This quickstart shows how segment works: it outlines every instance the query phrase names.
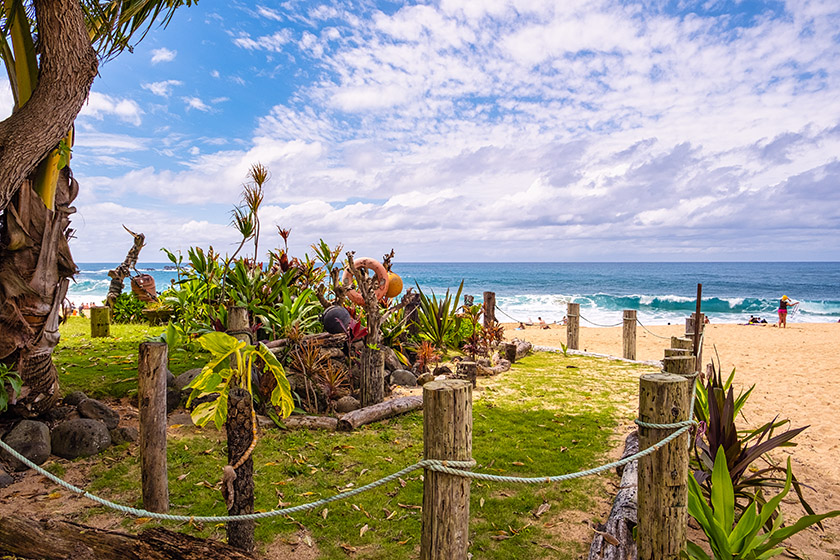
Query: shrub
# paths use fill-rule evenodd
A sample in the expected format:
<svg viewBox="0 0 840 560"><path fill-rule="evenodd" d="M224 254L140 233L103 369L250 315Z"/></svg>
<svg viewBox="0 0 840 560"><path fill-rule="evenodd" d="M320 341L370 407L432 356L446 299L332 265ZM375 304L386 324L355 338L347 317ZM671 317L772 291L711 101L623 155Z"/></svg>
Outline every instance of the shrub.
<svg viewBox="0 0 840 560"><path fill-rule="evenodd" d="M142 313L145 308L145 303L139 300L133 292L121 293L114 302L114 307L112 311L112 321L119 324L126 323L135 323L140 322L144 319Z"/></svg>

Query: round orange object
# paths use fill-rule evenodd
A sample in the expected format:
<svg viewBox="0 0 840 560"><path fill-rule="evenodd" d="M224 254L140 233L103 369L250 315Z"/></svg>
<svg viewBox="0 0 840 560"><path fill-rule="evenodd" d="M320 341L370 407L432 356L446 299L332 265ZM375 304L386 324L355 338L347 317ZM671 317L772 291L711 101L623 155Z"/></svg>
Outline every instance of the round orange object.
<svg viewBox="0 0 840 560"><path fill-rule="evenodd" d="M379 280L379 285L375 291L375 296L377 300L381 299L388 293L389 283L388 273L382 264L375 259L362 257L354 260L354 265L358 268L362 268L373 271ZM360 293L356 290L350 290L347 294L348 299L358 305L363 305L364 301ZM345 285L349 285L352 281L352 274L349 269L345 269L342 282Z"/></svg>
<svg viewBox="0 0 840 560"><path fill-rule="evenodd" d="M389 280L388 289L386 295L389 298L394 298L402 292L403 288L403 283L401 277L393 272L389 272L388 275Z"/></svg>

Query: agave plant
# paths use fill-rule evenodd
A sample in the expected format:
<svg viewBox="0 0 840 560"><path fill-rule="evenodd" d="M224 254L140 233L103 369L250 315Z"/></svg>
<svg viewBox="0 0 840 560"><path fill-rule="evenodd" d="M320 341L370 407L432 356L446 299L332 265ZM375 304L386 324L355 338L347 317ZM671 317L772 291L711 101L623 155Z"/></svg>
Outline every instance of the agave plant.
<svg viewBox="0 0 840 560"><path fill-rule="evenodd" d="M314 386L323 376L328 366L329 360L321 351L321 345L316 341L310 340L304 342L291 352L291 360L290 367L303 375L305 395L307 404L306 408L318 413L318 401Z"/></svg>
<svg viewBox="0 0 840 560"><path fill-rule="evenodd" d="M462 319L457 312L463 286L463 280L453 298L448 289L444 297L440 299L432 292L431 297L427 296L417 284L420 299L420 303L417 321L421 339L428 341L438 348L456 348L460 342L460 328Z"/></svg>

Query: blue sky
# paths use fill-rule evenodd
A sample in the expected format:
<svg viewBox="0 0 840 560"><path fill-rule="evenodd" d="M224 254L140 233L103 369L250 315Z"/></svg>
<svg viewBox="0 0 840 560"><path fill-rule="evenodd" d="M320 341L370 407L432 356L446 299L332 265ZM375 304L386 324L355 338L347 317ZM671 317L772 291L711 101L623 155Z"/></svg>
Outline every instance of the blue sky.
<svg viewBox="0 0 840 560"><path fill-rule="evenodd" d="M231 252L237 243L229 218L251 163L261 162L272 172L262 213L263 247L280 245L275 225L292 229L291 252L299 255L320 238L366 255L381 256L393 247L403 261L840 260L840 5L835 0L664 2L453 0L425 3L363 2L202 2L179 12L167 29L154 29L136 49L102 65L88 103L77 121L77 139L72 166L81 186L72 249L79 262L121 260L131 243L121 224L147 235L142 261L166 260L158 248L182 249L197 244ZM2 94L0 105L9 106L10 95Z"/></svg>

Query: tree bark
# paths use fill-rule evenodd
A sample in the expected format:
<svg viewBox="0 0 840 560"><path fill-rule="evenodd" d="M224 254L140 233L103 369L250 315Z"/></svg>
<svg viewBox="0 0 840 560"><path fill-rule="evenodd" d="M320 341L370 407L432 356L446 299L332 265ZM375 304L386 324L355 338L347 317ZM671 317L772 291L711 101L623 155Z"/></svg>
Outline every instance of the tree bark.
<svg viewBox="0 0 840 560"><path fill-rule="evenodd" d="M144 531L138 535L133 535L100 529L67 521L47 520L32 520L20 515L0 517L0 553L11 554L21 558L35 558L41 560L203 560L210 558L221 560L252 560L252 557L220 542L201 539L159 528Z"/></svg>
<svg viewBox="0 0 840 560"><path fill-rule="evenodd" d="M360 409L346 413L338 420L338 431L351 431L363 425L418 409L422 406L423 400L421 396L408 396L390 400Z"/></svg>
<svg viewBox="0 0 840 560"><path fill-rule="evenodd" d="M106 305L113 310L114 304L116 300L122 292L125 278L129 276L131 269L134 269L138 260L140 251L144 247L145 238L144 234L135 234L123 226L134 238L132 246L129 250L123 262L114 269L109 271L108 275L111 279L108 293L106 297Z"/></svg>
<svg viewBox="0 0 840 560"><path fill-rule="evenodd" d="M228 465L235 465L250 447L253 440L253 433L251 407L251 395L244 389L235 386L230 392L228 407L228 417L226 422L228 450ZM232 483L233 491L232 496L226 496L229 515L240 515L254 513L253 460L250 456L235 470L236 476ZM238 521L227 523L228 544L247 553L253 553L255 546L254 533L255 521Z"/></svg>
<svg viewBox="0 0 840 560"><path fill-rule="evenodd" d="M0 123L0 209L5 209L26 178L70 130L88 95L98 69L98 61L87 31L81 6L77 0L34 0L39 35L40 57L39 79L30 99L9 117Z"/></svg>
<svg viewBox="0 0 840 560"><path fill-rule="evenodd" d="M383 351L366 346L362 349L361 356L360 399L361 405L365 407L380 403L384 400L384 356Z"/></svg>
<svg viewBox="0 0 840 560"><path fill-rule="evenodd" d="M287 428L294 429L320 429L328 431L336 431L338 423L338 419L333 417L321 416L289 416L281 421Z"/></svg>

